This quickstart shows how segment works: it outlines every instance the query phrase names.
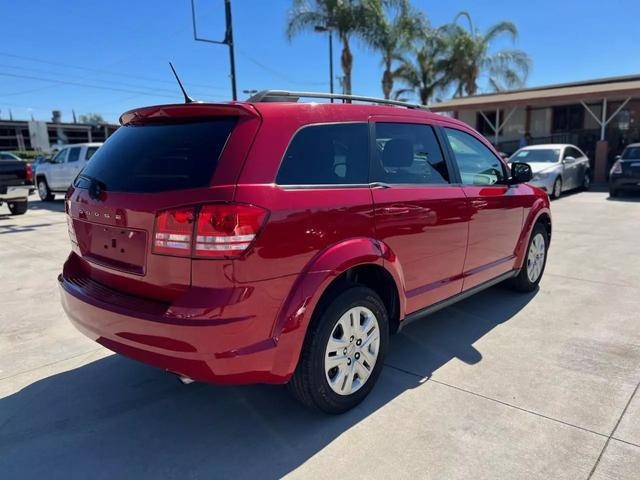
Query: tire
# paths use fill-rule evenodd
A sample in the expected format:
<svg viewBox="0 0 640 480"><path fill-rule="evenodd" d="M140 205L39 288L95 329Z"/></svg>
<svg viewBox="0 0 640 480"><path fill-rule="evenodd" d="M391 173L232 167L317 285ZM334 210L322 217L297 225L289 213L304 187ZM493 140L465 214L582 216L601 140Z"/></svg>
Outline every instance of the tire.
<svg viewBox="0 0 640 480"><path fill-rule="evenodd" d="M551 194L551 198L556 199L560 197L562 192L562 181L561 177L558 177L554 182Z"/></svg>
<svg viewBox="0 0 640 480"><path fill-rule="evenodd" d="M9 201L7 204L10 211L11 215L22 215L26 213L28 209L28 200L22 200L20 201Z"/></svg>
<svg viewBox="0 0 640 480"><path fill-rule="evenodd" d="M530 239L527 247L525 260L521 269L517 276L511 279L508 284L513 289L520 292L530 292L536 289L543 275L546 264L549 243L548 234L542 223L536 223L532 231ZM541 240L543 242L541 250L539 243ZM535 269L532 267L535 263Z"/></svg>
<svg viewBox="0 0 640 480"><path fill-rule="evenodd" d="M48 184L45 178L39 178L37 181L37 186L38 194L42 202L43 201L54 201L55 195L51 191L48 186Z"/></svg>
<svg viewBox="0 0 640 480"><path fill-rule="evenodd" d="M619 193L619 191L615 189L611 188L609 190L609 196L612 198L618 197Z"/></svg>
<svg viewBox="0 0 640 480"><path fill-rule="evenodd" d="M581 185L582 190L586 191L589 190L591 184L590 173L589 171L586 171L584 175L582 186Z"/></svg>
<svg viewBox="0 0 640 480"><path fill-rule="evenodd" d="M352 286L345 289L327 304L313 315L295 372L288 385L290 391L301 403L310 408L333 414L346 412L361 402L373 388L381 371L388 343L389 333L388 313L379 296L371 289L360 286ZM348 326L350 317L349 313L359 316L358 325L363 328L350 332ZM376 346L375 329L376 324L378 336ZM368 373L368 377L362 381L362 377ZM337 354L345 345L342 354Z"/></svg>

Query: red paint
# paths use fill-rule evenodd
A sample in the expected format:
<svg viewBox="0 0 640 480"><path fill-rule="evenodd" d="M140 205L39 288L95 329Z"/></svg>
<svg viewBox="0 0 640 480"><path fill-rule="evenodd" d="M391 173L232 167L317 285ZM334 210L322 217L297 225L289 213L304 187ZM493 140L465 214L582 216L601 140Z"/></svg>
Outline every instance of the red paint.
<svg viewBox="0 0 640 480"><path fill-rule="evenodd" d="M522 265L531 229L539 216L550 212L546 194L528 185L480 187L454 186L410 186L315 189L282 188L274 184L280 161L295 131L309 123L390 121L457 126L487 143L482 137L458 121L417 110L367 105L268 103L251 105L239 102L227 104L197 104L150 107L122 114L122 124L141 124L196 117L231 115L239 117L208 188L149 194L104 192L99 200L90 199L87 189L70 188L65 205L69 216L72 251L60 277L63 306L73 323L84 333L110 349L146 363L199 380L222 383L286 382L294 372L310 318L324 290L343 272L360 265L378 265L394 280L399 300L400 318ZM200 227L211 235L257 233L247 248L222 258L202 257L191 251L181 256L171 249L153 248L154 232L181 232L184 211L193 215L193 233ZM245 229L225 224L225 211L250 216ZM206 207L208 225L198 226L197 214ZM162 211L180 214L169 219Z"/></svg>

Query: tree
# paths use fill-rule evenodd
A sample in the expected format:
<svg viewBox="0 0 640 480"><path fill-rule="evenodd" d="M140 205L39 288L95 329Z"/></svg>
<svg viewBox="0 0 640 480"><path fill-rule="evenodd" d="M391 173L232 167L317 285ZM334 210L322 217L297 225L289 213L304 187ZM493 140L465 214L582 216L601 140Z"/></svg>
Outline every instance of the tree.
<svg viewBox="0 0 640 480"><path fill-rule="evenodd" d="M94 113L86 113L88 114L83 114L79 116L79 120L81 124L82 123L96 125L102 124L106 123L102 116L100 114Z"/></svg>
<svg viewBox="0 0 640 480"><path fill-rule="evenodd" d="M501 50L495 53L490 53L491 44L499 37L503 35L509 35L514 43L517 37L517 27L511 22L505 21L499 22L488 29L484 34L474 27L471 17L467 12L463 11L456 16L453 22L444 28L449 51L449 58L444 68L447 72L448 80L455 85L454 96L469 95L475 95L479 88L478 82L481 77L486 75L488 79L488 85L495 90L503 90L521 87L525 83L530 67L530 60L527 54L520 50ZM457 24L460 18L466 18L468 25L468 30Z"/></svg>
<svg viewBox="0 0 640 480"><path fill-rule="evenodd" d="M392 93L394 81L393 68L394 61L404 61L403 55L409 51L414 40L428 28L428 21L422 13L412 8L409 0L383 0L375 2L371 2L367 12L373 15L372 20L367 22L368 28L364 29L363 34L367 43L382 54L382 64L384 68L381 82L384 98L389 99ZM389 18L386 9L394 11L393 18Z"/></svg>
<svg viewBox="0 0 640 480"><path fill-rule="evenodd" d="M405 58L401 60L399 65L392 76L406 86L395 91L394 95L397 100L408 93L417 95L423 105L427 105L434 95L445 88L448 83L448 76L445 70L447 64L446 53L447 45L441 29L426 31L414 44L411 48L411 58Z"/></svg>
<svg viewBox="0 0 640 480"><path fill-rule="evenodd" d="M344 76L343 83L344 89L347 94L351 94L351 74L353 63L353 57L350 47L350 40L353 35L360 35L367 27L367 20L371 18L370 10L372 2L368 0L293 0L293 5L289 13L286 33L289 40L303 31L313 31L316 26L321 26L335 32L342 44L341 63Z"/></svg>

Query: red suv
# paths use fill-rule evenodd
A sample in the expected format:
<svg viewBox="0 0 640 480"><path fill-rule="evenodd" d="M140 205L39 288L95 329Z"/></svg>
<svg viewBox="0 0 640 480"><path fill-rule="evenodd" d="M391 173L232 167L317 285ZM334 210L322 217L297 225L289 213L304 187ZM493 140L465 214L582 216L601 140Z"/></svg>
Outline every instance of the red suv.
<svg viewBox="0 0 640 480"><path fill-rule="evenodd" d="M360 402L372 389L381 370L391 334L411 320L507 279L520 291L533 291L542 276L552 228L547 194L525 183L532 173L526 164L507 165L489 143L464 123L414 107L347 103L296 103L298 93L262 92L246 102L164 105L133 110L122 115L120 128L96 153L68 191L65 205L72 248L59 279L64 310L78 329L112 351L180 375L181 379L230 384L262 382L287 384L302 403L333 413L345 411Z"/></svg>

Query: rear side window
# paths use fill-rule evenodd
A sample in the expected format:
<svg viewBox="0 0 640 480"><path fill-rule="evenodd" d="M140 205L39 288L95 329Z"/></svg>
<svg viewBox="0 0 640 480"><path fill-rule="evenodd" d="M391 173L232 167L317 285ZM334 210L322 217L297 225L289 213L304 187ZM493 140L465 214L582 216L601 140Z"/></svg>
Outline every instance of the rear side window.
<svg viewBox="0 0 640 480"><path fill-rule="evenodd" d="M86 153L86 160L89 161L98 149L100 147L88 147Z"/></svg>
<svg viewBox="0 0 640 480"><path fill-rule="evenodd" d="M347 184L368 184L368 126L364 123L358 124L336 124L307 126L298 131L291 142L284 156L275 182L280 185L324 185Z"/></svg>
<svg viewBox="0 0 640 480"><path fill-rule="evenodd" d="M75 162L79 160L81 147L74 147L69 149L68 157L67 162Z"/></svg>
<svg viewBox="0 0 640 480"><path fill-rule="evenodd" d="M237 120L231 117L226 118L171 124L159 124L135 126L122 126L93 155L79 178L95 179L103 183L108 191L131 192L157 192L205 187L209 185L224 146Z"/></svg>
<svg viewBox="0 0 640 480"><path fill-rule="evenodd" d="M376 149L377 159L374 164L373 180L393 184L449 184L449 175L445 160L432 127L427 125L402 123L376 123Z"/></svg>

